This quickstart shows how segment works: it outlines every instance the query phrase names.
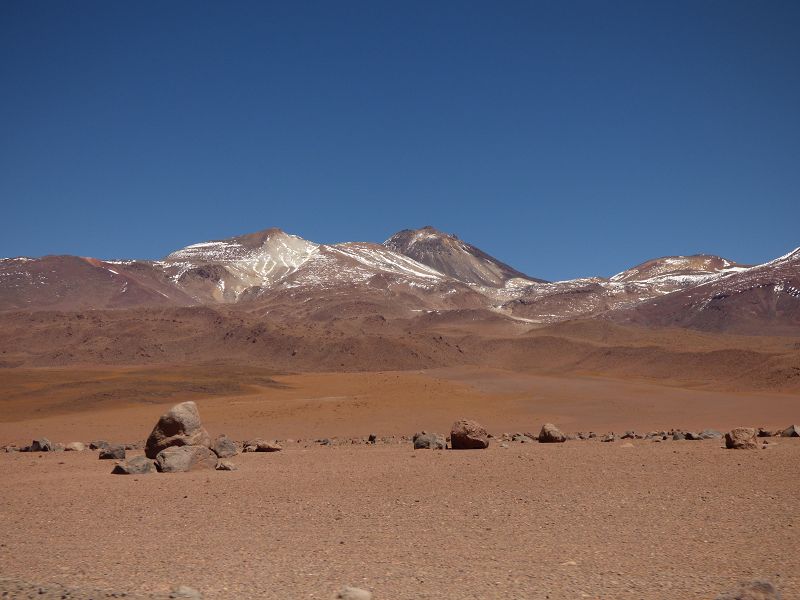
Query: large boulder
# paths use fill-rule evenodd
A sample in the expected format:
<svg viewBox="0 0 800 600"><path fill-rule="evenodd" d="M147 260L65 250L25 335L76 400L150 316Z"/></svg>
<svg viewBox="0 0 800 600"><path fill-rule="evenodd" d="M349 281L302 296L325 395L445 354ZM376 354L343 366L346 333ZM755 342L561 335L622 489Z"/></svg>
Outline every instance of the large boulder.
<svg viewBox="0 0 800 600"><path fill-rule="evenodd" d="M446 449L446 441L444 437L438 434L423 431L415 433L412 440L414 449Z"/></svg>
<svg viewBox="0 0 800 600"><path fill-rule="evenodd" d="M718 596L716 600L780 600L780 595L776 588L769 582L756 580L741 585L735 589L727 593Z"/></svg>
<svg viewBox="0 0 800 600"><path fill-rule="evenodd" d="M452 427L450 436L451 440L451 447L454 449L482 449L487 448L489 444L489 440L487 432L481 425L474 421L462 419L455 422Z"/></svg>
<svg viewBox="0 0 800 600"><path fill-rule="evenodd" d="M544 423L538 437L539 443L564 443L567 439L566 435L562 432L552 423Z"/></svg>
<svg viewBox="0 0 800 600"><path fill-rule="evenodd" d="M127 460L117 463L112 471L112 474L139 475L151 473L156 470L154 461L144 456L137 456Z"/></svg>
<svg viewBox="0 0 800 600"><path fill-rule="evenodd" d="M234 441L223 434L217 437L213 442L210 449L220 458L228 458L234 456L239 452Z"/></svg>
<svg viewBox="0 0 800 600"><path fill-rule="evenodd" d="M159 452L155 460L156 467L159 472L168 473L185 472L197 470L215 470L217 463L217 456L207 446L192 445L187 446L171 446Z"/></svg>
<svg viewBox="0 0 800 600"><path fill-rule="evenodd" d="M739 427L733 429L725 434L725 440L726 448L733 449L757 449L758 445L755 428Z"/></svg>
<svg viewBox="0 0 800 600"><path fill-rule="evenodd" d="M175 446L202 446L209 447L212 439L202 425L196 404L191 400L177 405L161 416L146 442L145 453L148 458L155 459L162 450Z"/></svg>
<svg viewBox="0 0 800 600"><path fill-rule="evenodd" d="M781 437L800 437L800 426L792 424L780 433Z"/></svg>

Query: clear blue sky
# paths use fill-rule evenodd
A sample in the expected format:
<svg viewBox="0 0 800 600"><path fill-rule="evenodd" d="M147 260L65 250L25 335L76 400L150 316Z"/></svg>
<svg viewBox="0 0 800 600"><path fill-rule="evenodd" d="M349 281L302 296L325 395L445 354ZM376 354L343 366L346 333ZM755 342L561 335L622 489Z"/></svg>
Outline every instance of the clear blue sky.
<svg viewBox="0 0 800 600"><path fill-rule="evenodd" d="M554 279L593 274L608 275L655 255L706 252L758 263L800 246L800 2L714 1L366 2L113 2L4 0L0 5L0 256L64 253L104 257L154 258L187 244L276 226L314 241L383 240L397 230L429 224L456 234L531 275Z"/></svg>

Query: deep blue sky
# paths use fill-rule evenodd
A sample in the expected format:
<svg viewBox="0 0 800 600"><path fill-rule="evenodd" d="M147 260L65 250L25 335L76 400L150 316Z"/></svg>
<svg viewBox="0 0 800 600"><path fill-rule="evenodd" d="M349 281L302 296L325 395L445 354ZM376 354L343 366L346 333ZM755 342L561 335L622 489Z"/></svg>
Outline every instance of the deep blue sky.
<svg viewBox="0 0 800 600"><path fill-rule="evenodd" d="M4 0L0 5L0 256L63 254L156 258L186 244L277 226L317 242L384 239L399 229L429 224L456 234L531 275L554 279L593 274L608 275L655 255L706 252L759 263L800 245L800 2L715 1L659 2L375 2L113 2Z"/></svg>

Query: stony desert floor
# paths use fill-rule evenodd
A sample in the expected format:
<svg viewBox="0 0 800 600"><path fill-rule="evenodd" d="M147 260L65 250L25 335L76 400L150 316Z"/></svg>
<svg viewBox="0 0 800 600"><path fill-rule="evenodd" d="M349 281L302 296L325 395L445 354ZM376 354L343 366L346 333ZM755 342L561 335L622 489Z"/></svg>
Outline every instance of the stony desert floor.
<svg viewBox="0 0 800 600"><path fill-rule="evenodd" d="M111 476L112 461L99 461L95 452L0 455L3 483L0 493L0 561L2 576L46 585L59 582L76 588L166 596L174 585L187 584L203 592L205 598L328 598L345 583L368 589L379 599L468 598L713 598L741 580L765 577L778 585L786 599L800 597L800 493L796 484L800 439L771 438L767 450L726 451L719 441L618 442L576 441L563 444L493 444L487 451L413 451L409 443L331 446L286 442L284 452L237 455L238 471Z"/></svg>
<svg viewBox="0 0 800 600"><path fill-rule="evenodd" d="M0 444L23 444L40 435L59 442L105 439L115 442L144 441L160 414L177 401L195 399L209 433L283 440L283 452L236 455L237 471L111 476L113 461L99 461L96 452L0 453L0 589L6 597L75 598L165 598L175 585L190 585L207 598L330 598L343 584L369 589L380 599L468 598L573 599L714 598L742 581L763 578L777 584L785 599L800 597L800 490L796 484L800 455L800 438L769 438L766 450L725 450L721 441L569 441L564 444L493 443L487 451L417 450L399 437L423 429L446 434L456 417L477 418L492 434L535 431L551 420L568 432L720 428L742 425L781 428L800 420L796 394L687 388L669 382L584 376L552 377L489 369L459 368L394 372L277 374L257 369L182 368L13 369L5 371L0 406ZM350 443L371 433L390 438L375 445ZM314 442L323 436L334 439L329 447Z"/></svg>

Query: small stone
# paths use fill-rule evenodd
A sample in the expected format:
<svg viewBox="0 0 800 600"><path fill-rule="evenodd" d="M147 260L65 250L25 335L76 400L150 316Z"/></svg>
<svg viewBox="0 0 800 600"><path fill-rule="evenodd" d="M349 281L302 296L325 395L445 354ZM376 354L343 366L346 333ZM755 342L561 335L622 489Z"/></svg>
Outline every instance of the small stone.
<svg viewBox="0 0 800 600"><path fill-rule="evenodd" d="M686 439L686 435L682 432L678 431L675 431L672 435L672 439L675 441L679 441L684 440Z"/></svg>
<svg viewBox="0 0 800 600"><path fill-rule="evenodd" d="M210 449L220 458L229 458L239 453L236 445L233 441L223 434L220 434L213 442Z"/></svg>
<svg viewBox="0 0 800 600"><path fill-rule="evenodd" d="M780 595L775 587L769 582L756 580L748 583L742 584L736 589L724 594L718 596L716 600L780 600Z"/></svg>
<svg viewBox="0 0 800 600"><path fill-rule="evenodd" d="M112 471L112 474L133 475L141 475L155 472L156 469L154 461L144 456L137 456L127 460L117 463Z"/></svg>
<svg viewBox="0 0 800 600"><path fill-rule="evenodd" d="M723 437L721 432L711 429L708 429L701 431L699 435L700 439L704 440L709 439L718 439Z"/></svg>
<svg viewBox="0 0 800 600"><path fill-rule="evenodd" d="M694 432L686 432L683 439L693 441L698 441L702 439L699 434L698 434Z"/></svg>
<svg viewBox="0 0 800 600"><path fill-rule="evenodd" d="M422 432L415 433L412 440L414 449L437 449L441 450L446 448L446 442L444 437L438 434L432 433Z"/></svg>
<svg viewBox="0 0 800 600"><path fill-rule="evenodd" d="M259 440L256 445L256 452L277 452L283 449L278 443L273 441L269 441Z"/></svg>
<svg viewBox="0 0 800 600"><path fill-rule="evenodd" d="M110 445L107 441L103 440L100 440L96 441L90 442L89 446L91 450L98 450L106 448Z"/></svg>
<svg viewBox="0 0 800 600"><path fill-rule="evenodd" d="M219 460L215 468L219 471L234 471L238 470L237 465L229 461L225 460Z"/></svg>
<svg viewBox="0 0 800 600"><path fill-rule="evenodd" d="M373 444L375 444L377 440L377 435L373 433L371 433L368 438L368 443Z"/></svg>
<svg viewBox="0 0 800 600"><path fill-rule="evenodd" d="M636 433L631 430L627 430L621 437L621 439L635 439L636 437Z"/></svg>
<svg viewBox="0 0 800 600"><path fill-rule="evenodd" d="M781 432L781 437L800 437L800 427L793 424Z"/></svg>
<svg viewBox="0 0 800 600"><path fill-rule="evenodd" d="M104 460L122 460L126 458L126 451L124 446L120 445L111 445L99 451L99 459Z"/></svg>
<svg viewBox="0 0 800 600"><path fill-rule="evenodd" d="M333 597L337 600L372 600L373 594L366 590L349 586L345 586Z"/></svg>
<svg viewBox="0 0 800 600"><path fill-rule="evenodd" d="M605 435L605 436L601 438L601 442L606 442L606 443L610 442L614 442L616 439L616 437L614 433L610 433Z"/></svg>
<svg viewBox="0 0 800 600"><path fill-rule="evenodd" d="M70 451L81 452L85 450L86 448L85 444L81 442L71 442L65 445L65 451Z"/></svg>
<svg viewBox="0 0 800 600"><path fill-rule="evenodd" d="M733 429L725 435L726 448L731 449L757 449L758 445L756 437L756 430L752 428L740 427Z"/></svg>
<svg viewBox="0 0 800 600"><path fill-rule="evenodd" d="M54 450L54 445L46 438L42 437L33 440L28 449L29 452L50 452Z"/></svg>
<svg viewBox="0 0 800 600"><path fill-rule="evenodd" d="M195 600L202 600L203 596L199 591L193 588L186 586L181 585L176 588L170 593L169 598L172 599Z"/></svg>

